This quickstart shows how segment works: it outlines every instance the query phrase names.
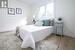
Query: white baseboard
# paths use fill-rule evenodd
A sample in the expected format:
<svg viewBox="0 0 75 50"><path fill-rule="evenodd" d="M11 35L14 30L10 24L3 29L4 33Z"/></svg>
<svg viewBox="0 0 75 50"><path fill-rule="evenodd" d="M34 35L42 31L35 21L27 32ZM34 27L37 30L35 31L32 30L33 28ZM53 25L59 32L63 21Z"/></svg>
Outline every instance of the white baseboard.
<svg viewBox="0 0 75 50"><path fill-rule="evenodd" d="M11 30L1 31L0 32L0 33L4 33L9 32L16 33L16 29Z"/></svg>

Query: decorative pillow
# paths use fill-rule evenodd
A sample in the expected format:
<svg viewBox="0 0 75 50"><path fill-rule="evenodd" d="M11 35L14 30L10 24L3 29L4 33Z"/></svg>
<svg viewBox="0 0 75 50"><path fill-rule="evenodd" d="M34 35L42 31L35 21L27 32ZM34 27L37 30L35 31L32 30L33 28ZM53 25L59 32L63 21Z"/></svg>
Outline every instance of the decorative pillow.
<svg viewBox="0 0 75 50"><path fill-rule="evenodd" d="M36 21L35 25L38 26L53 26L54 24L54 20L46 19L44 20L40 20Z"/></svg>
<svg viewBox="0 0 75 50"><path fill-rule="evenodd" d="M42 26L43 24L43 22L42 21L38 21L34 24L37 26Z"/></svg>
<svg viewBox="0 0 75 50"><path fill-rule="evenodd" d="M42 21L43 22L43 26L53 26L54 24L54 20L47 19Z"/></svg>
<svg viewBox="0 0 75 50"><path fill-rule="evenodd" d="M43 20L43 26L50 26L50 20Z"/></svg>
<svg viewBox="0 0 75 50"><path fill-rule="evenodd" d="M50 20L50 26L54 26L54 19L52 20Z"/></svg>

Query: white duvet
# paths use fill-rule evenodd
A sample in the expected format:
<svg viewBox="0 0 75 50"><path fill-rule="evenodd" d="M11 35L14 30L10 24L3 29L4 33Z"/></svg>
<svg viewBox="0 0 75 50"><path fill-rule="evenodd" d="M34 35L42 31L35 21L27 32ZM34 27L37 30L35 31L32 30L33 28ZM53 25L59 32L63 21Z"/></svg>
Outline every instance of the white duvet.
<svg viewBox="0 0 75 50"><path fill-rule="evenodd" d="M35 49L35 42L37 42L41 40L42 40L48 36L52 33L53 33L53 26L39 26L31 25L28 25L20 27L19 31L20 33L20 37L21 37L23 41L21 47L24 48L30 47L34 49Z"/></svg>

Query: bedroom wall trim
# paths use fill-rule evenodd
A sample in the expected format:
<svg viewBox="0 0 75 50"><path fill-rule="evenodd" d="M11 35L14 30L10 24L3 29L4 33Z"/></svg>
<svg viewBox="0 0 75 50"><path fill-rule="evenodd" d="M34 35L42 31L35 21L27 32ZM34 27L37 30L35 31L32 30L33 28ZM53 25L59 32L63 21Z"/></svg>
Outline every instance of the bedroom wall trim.
<svg viewBox="0 0 75 50"><path fill-rule="evenodd" d="M4 31L0 32L0 34L3 33L8 33L8 32L12 33L16 33L16 29L12 30Z"/></svg>

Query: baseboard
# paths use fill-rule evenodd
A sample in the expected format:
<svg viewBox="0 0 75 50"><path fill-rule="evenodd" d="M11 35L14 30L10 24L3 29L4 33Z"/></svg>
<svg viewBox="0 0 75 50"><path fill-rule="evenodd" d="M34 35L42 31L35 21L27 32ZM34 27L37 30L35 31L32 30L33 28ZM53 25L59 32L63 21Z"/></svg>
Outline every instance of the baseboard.
<svg viewBox="0 0 75 50"><path fill-rule="evenodd" d="M67 36L65 37L74 38L75 40L75 37L73 37L66 35L62 35L62 37ZM61 35L53 33L52 34L57 36L61 36Z"/></svg>
<svg viewBox="0 0 75 50"><path fill-rule="evenodd" d="M65 36L70 38L75 39L75 37L64 35Z"/></svg>
<svg viewBox="0 0 75 50"><path fill-rule="evenodd" d="M0 32L1 33L5 33L8 32L6 33L11 32L15 33L17 31L15 30L7 30L9 31L4 31Z"/></svg>

